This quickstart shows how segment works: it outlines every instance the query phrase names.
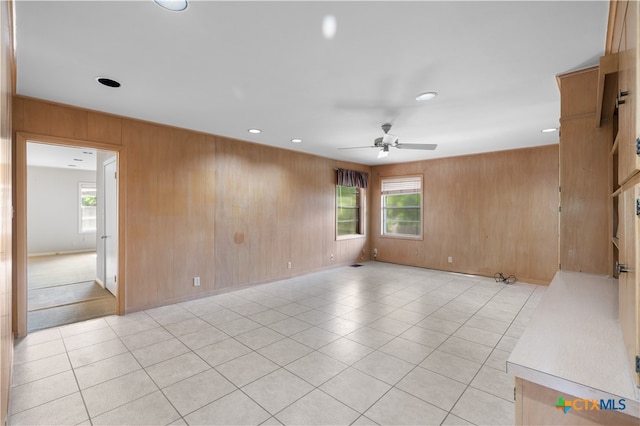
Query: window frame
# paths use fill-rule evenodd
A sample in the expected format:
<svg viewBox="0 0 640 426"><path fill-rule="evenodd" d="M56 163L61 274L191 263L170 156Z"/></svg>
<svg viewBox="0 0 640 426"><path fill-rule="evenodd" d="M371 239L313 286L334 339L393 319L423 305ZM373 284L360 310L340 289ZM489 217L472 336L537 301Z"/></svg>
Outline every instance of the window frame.
<svg viewBox="0 0 640 426"><path fill-rule="evenodd" d="M366 238L366 190L358 187L354 187L358 193L357 200L359 202L358 211L358 221L357 230L358 232L350 234L339 235L339 209L341 208L339 201L340 189L341 185L336 185L335 194L335 231L336 241L351 239Z"/></svg>
<svg viewBox="0 0 640 426"><path fill-rule="evenodd" d="M380 177L380 237L385 238L415 240L424 240L424 185L423 174L417 175L395 176ZM399 192L395 194L384 193L383 189L385 181L395 181L399 182L406 181L414 181L419 182L420 187L418 192L403 192L407 194L418 194L420 198L419 205L419 233L415 235L411 234L391 233L385 233L385 216L385 197L388 195L397 195L401 193Z"/></svg>
<svg viewBox="0 0 640 426"><path fill-rule="evenodd" d="M97 198L97 186L96 182L78 182L78 230L79 234L93 234L97 233L97 206L83 206L83 189L93 189ZM85 229L84 224L84 212L86 207L94 207L95 211L95 218L96 224L95 228L91 229Z"/></svg>

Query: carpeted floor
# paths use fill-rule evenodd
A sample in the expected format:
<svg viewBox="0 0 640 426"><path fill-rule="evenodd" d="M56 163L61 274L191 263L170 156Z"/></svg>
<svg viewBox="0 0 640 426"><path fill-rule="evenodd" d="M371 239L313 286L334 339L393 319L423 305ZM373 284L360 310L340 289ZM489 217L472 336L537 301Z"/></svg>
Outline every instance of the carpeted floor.
<svg viewBox="0 0 640 426"><path fill-rule="evenodd" d="M96 272L96 252L90 253L30 257L28 264L28 332L37 330L114 314L116 310L116 301L113 295L95 282Z"/></svg>
<svg viewBox="0 0 640 426"><path fill-rule="evenodd" d="M65 254L59 255L33 256L28 258L28 290L67 284L92 281L96 278L96 267L97 259L96 252L88 252L86 253Z"/></svg>

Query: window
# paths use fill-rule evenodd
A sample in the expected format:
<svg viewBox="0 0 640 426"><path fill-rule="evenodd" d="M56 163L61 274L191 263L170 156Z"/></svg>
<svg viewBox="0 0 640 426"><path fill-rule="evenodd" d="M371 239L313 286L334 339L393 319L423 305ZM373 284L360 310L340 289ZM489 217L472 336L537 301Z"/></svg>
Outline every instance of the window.
<svg viewBox="0 0 640 426"><path fill-rule="evenodd" d="M364 196L361 188L337 185L337 237L352 236L357 236L364 235L363 205L362 200Z"/></svg>
<svg viewBox="0 0 640 426"><path fill-rule="evenodd" d="M79 186L80 211L79 218L79 233L96 233L96 208L97 202L96 187L96 183L80 183Z"/></svg>
<svg viewBox="0 0 640 426"><path fill-rule="evenodd" d="M382 228L382 235L409 238L422 238L422 177L416 177L388 178L382 178L381 182Z"/></svg>

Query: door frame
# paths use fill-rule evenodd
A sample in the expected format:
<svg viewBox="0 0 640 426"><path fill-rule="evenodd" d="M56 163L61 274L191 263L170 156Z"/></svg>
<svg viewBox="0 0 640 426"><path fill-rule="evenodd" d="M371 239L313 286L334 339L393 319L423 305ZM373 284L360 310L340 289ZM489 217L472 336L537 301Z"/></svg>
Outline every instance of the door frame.
<svg viewBox="0 0 640 426"><path fill-rule="evenodd" d="M126 255L125 239L126 213L126 150L124 146L97 142L56 137L25 132L16 132L14 161L15 169L14 202L13 285L13 331L16 338L27 336L27 190L27 165L26 150L28 141L47 144L90 148L115 152L117 156L118 166L117 196L118 208L117 218L118 230L118 286L116 298L116 314L121 315L125 313L125 263Z"/></svg>

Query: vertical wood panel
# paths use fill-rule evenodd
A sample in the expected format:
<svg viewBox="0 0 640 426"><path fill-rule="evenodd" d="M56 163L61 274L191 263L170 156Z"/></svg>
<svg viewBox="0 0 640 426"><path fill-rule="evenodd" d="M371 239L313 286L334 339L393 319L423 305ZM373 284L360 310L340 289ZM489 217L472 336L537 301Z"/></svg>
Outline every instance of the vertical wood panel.
<svg viewBox="0 0 640 426"><path fill-rule="evenodd" d="M609 173L608 165L612 131L610 122L599 128L592 125L596 111L596 100L598 71L596 67L559 76L561 97L560 176L562 211L560 215L560 261L563 270L576 271L598 274L607 274L611 268L608 263L609 255L609 238L608 225L610 204Z"/></svg>
<svg viewBox="0 0 640 426"><path fill-rule="evenodd" d="M636 201L640 196L640 184L631 184L623 190L619 197L620 231L620 238L619 242L620 252L619 262L627 267L628 271L619 274L619 287L618 308L620 323L623 335L626 353L629 359L630 365L634 365L635 357L640 349L638 345L638 307L640 302L637 285L639 276L637 272L640 265L638 247L638 238L639 232L638 221L640 220L636 214ZM633 379L638 379L637 374Z"/></svg>
<svg viewBox="0 0 640 426"><path fill-rule="evenodd" d="M595 114L596 108L597 95L598 67L594 67L577 71L558 76L558 80L561 94L561 109L560 114L561 118L577 117L586 114Z"/></svg>
<svg viewBox="0 0 640 426"><path fill-rule="evenodd" d="M22 103L23 111L23 128L15 128L16 131L29 129L29 132L46 135L53 135L64 138L86 140L88 139L88 121L87 123L88 112L80 109L44 102L26 101Z"/></svg>
<svg viewBox="0 0 640 426"><path fill-rule="evenodd" d="M127 225L127 240L131 253L127 276L133 281L127 288L128 309L138 309L210 293L215 289L215 269L210 266L213 262L215 197L208 195L207 191L212 191L215 159L214 139L203 134L137 122L124 122L123 142L131 154L128 168L129 174ZM201 280L200 287L193 287L193 279L197 275Z"/></svg>
<svg viewBox="0 0 640 426"><path fill-rule="evenodd" d="M122 118L111 116L90 111L87 114L87 138L94 141L107 143L111 143L120 145L122 142Z"/></svg>
<svg viewBox="0 0 640 426"><path fill-rule="evenodd" d="M0 423L5 425L7 420L9 391L11 376L11 367L13 355L12 311L12 252L12 152L11 148L12 128L12 112L13 74L15 67L13 56L12 37L13 29L11 17L12 2L4 1L0 4L0 172Z"/></svg>
<svg viewBox="0 0 640 426"><path fill-rule="evenodd" d="M608 229L609 202L610 196L608 185L608 158L610 142L610 127L594 128L593 123L593 116L575 119L563 120L560 148L561 168L562 204L560 238L560 261L564 270L601 274L609 273L608 256L608 247L610 240Z"/></svg>

